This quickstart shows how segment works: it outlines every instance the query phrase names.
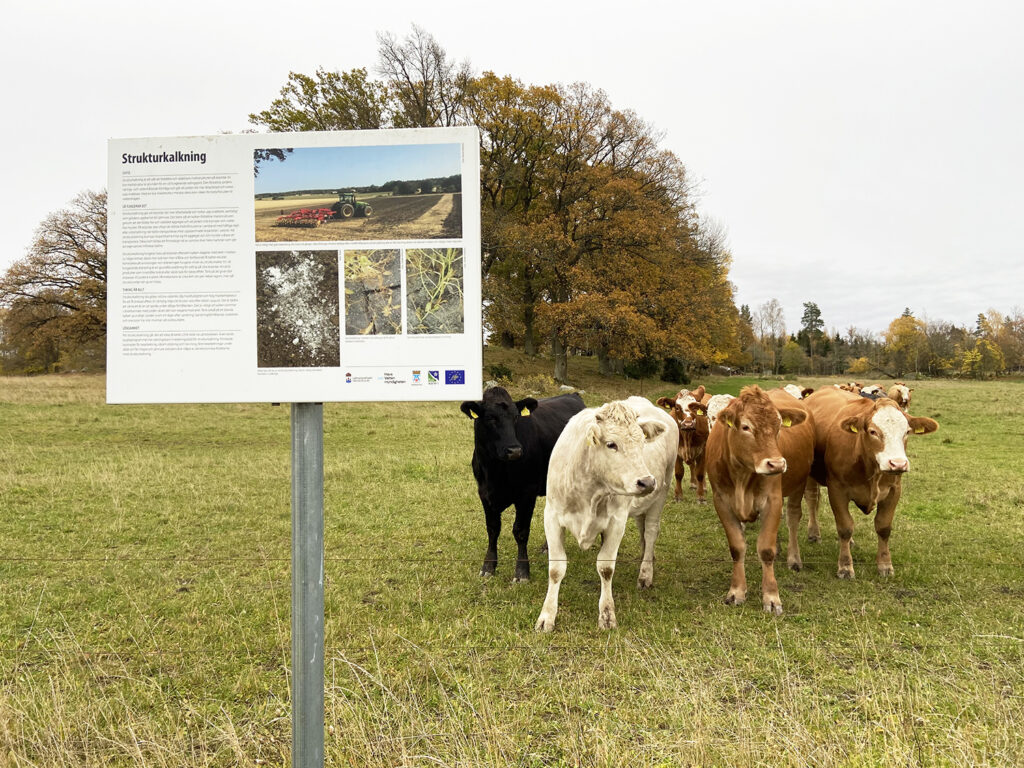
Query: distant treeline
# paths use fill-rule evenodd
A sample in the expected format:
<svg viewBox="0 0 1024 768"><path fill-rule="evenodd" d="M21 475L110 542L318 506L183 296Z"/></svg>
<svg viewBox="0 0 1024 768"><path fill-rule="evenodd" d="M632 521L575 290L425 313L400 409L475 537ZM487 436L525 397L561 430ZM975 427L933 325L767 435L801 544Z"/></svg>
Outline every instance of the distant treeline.
<svg viewBox="0 0 1024 768"><path fill-rule="evenodd" d="M308 189L261 193L255 195L255 199L272 199L276 197L304 195L330 195L335 194L340 190L365 194L372 193L389 193L397 195L405 195L433 193L461 193L461 173L447 177L440 177L411 180L391 180L381 185L351 186L342 186L331 188Z"/></svg>

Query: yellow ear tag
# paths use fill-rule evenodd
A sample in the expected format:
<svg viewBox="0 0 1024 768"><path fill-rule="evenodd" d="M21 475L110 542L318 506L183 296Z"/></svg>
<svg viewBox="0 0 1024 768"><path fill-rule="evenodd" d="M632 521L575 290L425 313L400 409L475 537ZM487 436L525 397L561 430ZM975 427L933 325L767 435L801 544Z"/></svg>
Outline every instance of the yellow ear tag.
<svg viewBox="0 0 1024 768"><path fill-rule="evenodd" d="M858 432L858 430L856 426L851 425L849 429L850 429L851 432L856 433Z"/></svg>
<svg viewBox="0 0 1024 768"><path fill-rule="evenodd" d="M784 427L788 427L792 426L792 419L789 417L785 417L782 421L782 426Z"/></svg>
<svg viewBox="0 0 1024 768"><path fill-rule="evenodd" d="M470 411L470 415L472 419L476 419L479 418L477 413L473 411Z"/></svg>
<svg viewBox="0 0 1024 768"><path fill-rule="evenodd" d="M914 433L917 434L921 434L925 433L925 429L922 427L917 427L919 428L915 428Z"/></svg>
<svg viewBox="0 0 1024 768"><path fill-rule="evenodd" d="M521 415L524 416L529 416L530 412L528 408L524 406L521 410Z"/></svg>
<svg viewBox="0 0 1024 768"><path fill-rule="evenodd" d="M731 419L727 418L724 419L724 420L728 427L732 428L736 428L734 423Z"/></svg>

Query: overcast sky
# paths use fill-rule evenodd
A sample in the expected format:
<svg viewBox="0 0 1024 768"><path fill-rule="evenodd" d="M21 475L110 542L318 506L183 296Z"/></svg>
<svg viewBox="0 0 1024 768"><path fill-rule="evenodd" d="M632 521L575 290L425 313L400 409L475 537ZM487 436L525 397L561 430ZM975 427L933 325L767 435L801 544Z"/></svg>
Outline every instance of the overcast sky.
<svg viewBox="0 0 1024 768"><path fill-rule="evenodd" d="M106 143L109 138L211 134L248 128L247 114L267 107L292 72L375 66L378 31L404 37L415 22L434 35L455 59L533 84L585 81L607 92L616 108L631 109L664 133L664 145L680 157L700 189L699 210L727 229L738 302L756 308L773 297L783 303L789 330L797 330L805 301L818 303L827 328L880 331L907 306L919 317L973 326L978 312L1024 307L1024 100L1024 4L1017 2L770 2L766 0L554 3L407 2L217 2L186 0L166 3L37 1L5 4L0 40L0 76L7 105L0 123L6 154L3 176L0 270L25 253L38 222L83 190L106 188Z"/></svg>

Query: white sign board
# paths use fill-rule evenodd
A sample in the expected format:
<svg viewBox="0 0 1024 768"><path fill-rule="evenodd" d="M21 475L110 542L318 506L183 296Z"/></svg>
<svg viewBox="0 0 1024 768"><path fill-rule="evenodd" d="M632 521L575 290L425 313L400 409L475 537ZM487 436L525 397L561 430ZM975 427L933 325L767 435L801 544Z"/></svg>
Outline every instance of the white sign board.
<svg viewBox="0 0 1024 768"><path fill-rule="evenodd" d="M107 401L112 403L457 400L480 398L482 357L479 177L479 136L475 127L400 130L226 135L171 138L119 139L109 141Z"/></svg>

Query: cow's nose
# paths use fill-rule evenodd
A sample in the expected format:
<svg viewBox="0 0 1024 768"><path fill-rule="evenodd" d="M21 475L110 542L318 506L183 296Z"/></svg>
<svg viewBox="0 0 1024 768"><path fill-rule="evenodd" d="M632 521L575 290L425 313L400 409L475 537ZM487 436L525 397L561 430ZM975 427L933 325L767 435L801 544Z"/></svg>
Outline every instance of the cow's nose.
<svg viewBox="0 0 1024 768"><path fill-rule="evenodd" d="M653 476L649 475L636 480L636 483L638 491L642 495L648 494L654 490L656 485L656 480Z"/></svg>
<svg viewBox="0 0 1024 768"><path fill-rule="evenodd" d="M519 446L514 447L506 448L504 452L504 460L516 460L522 457L522 448Z"/></svg>
<svg viewBox="0 0 1024 768"><path fill-rule="evenodd" d="M787 463L784 457L766 459L764 465L766 470L765 474L777 474L785 472L787 468Z"/></svg>
<svg viewBox="0 0 1024 768"><path fill-rule="evenodd" d="M895 458L897 459L890 459L889 462L890 471L897 472L906 472L909 468L909 461L906 459Z"/></svg>

